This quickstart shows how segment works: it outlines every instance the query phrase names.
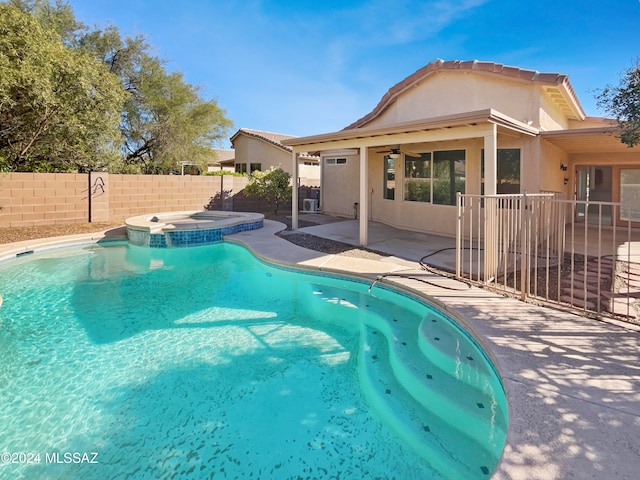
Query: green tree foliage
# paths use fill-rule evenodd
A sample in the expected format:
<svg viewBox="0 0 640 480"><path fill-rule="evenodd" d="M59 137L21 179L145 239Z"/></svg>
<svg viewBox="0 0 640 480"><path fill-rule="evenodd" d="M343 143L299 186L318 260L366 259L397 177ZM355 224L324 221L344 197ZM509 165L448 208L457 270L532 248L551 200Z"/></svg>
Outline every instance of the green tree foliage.
<svg viewBox="0 0 640 480"><path fill-rule="evenodd" d="M114 147L121 141L117 126L125 97L117 77L109 73L99 61L84 52L67 48L57 33L39 22L33 15L24 12L15 6L0 3L0 161L0 169L8 171L67 171L85 168L98 168L113 160Z"/></svg>
<svg viewBox="0 0 640 480"><path fill-rule="evenodd" d="M273 210L274 213L277 217L279 208L285 203L290 201L292 193L289 184L291 175L279 167L272 167L266 171L254 171L251 175L250 181L244 189L244 193L249 196L257 196L262 197Z"/></svg>
<svg viewBox="0 0 640 480"><path fill-rule="evenodd" d="M123 38L116 27L110 26L104 29L90 29L76 21L71 8L60 0L53 4L48 0L11 0L8 4L0 3L4 15L0 20L0 35L4 36L5 11L21 12L24 25L14 29L12 40L0 39L0 99L1 103L0 118L0 128L11 124L16 114L5 110L7 98L23 113L28 112L33 104L47 104L37 99L44 89L39 83L53 74L64 76L65 82L59 83L57 106L73 111L74 104L85 109L75 115L48 121L70 131L65 136L57 129L49 129L50 139L58 139L68 159L65 165L56 160L64 152L50 152L53 142L43 139L38 119L25 119L23 124L27 144L33 153L38 152L31 160L18 166L3 149L4 143L10 142L17 149L17 139L5 137L5 131L0 129L0 162L4 158L5 169L34 169L56 171L67 170L75 165L106 166L113 172L139 173L170 173L178 171L180 162L187 162L201 165L215 157L214 144L224 138L232 125L216 101L203 99L199 89L185 82L181 73L167 71L163 61L150 53L151 49L142 36ZM82 138L73 135L74 128L81 128L88 132L100 132L102 138L96 138L93 133ZM97 80L114 82L116 93L110 96ZM23 57L35 63L33 68L23 70ZM9 53L18 46L26 51L16 56ZM93 96L93 104L82 97L88 93ZM35 148L48 143L49 149ZM94 151L88 151L87 145L94 145ZM12 76L5 76L5 67ZM43 115L51 114L45 108ZM115 119L117 130L112 124Z"/></svg>
<svg viewBox="0 0 640 480"><path fill-rule="evenodd" d="M142 36L122 38L116 27L111 26L103 30L95 30L83 36L78 42L81 48L102 59L112 73L119 77L128 95L122 117L121 129L124 139L122 152L124 165L137 166L142 173L167 173L176 169L178 164L183 161L201 165L212 158L214 144L224 138L232 124L225 116L225 111L213 100L203 100L198 88L185 82L181 73L167 71L162 60L149 54L150 47Z"/></svg>
<svg viewBox="0 0 640 480"><path fill-rule="evenodd" d="M618 86L612 86L608 85L597 93L596 98L598 107L604 110L606 114L616 118L621 131L620 138L622 142L630 147L640 144L640 62L636 62L636 65L628 69L622 77Z"/></svg>

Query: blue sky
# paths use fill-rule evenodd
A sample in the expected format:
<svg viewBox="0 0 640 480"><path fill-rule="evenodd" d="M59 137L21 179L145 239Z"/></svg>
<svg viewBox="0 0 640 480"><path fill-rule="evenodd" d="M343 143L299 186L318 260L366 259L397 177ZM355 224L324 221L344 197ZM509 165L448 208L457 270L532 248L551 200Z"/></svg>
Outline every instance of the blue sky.
<svg viewBox="0 0 640 480"><path fill-rule="evenodd" d="M534 2L515 0L371 0L367 1L331 0L182 0L69 0L78 21L101 27L113 23L125 35L143 34L155 48L155 53L166 60L169 70L180 70L188 83L200 86L204 97L216 99L236 128L249 128L301 136L325 133L339 130L371 111L389 88L429 62L437 59L490 61L539 71L568 74L587 115L602 115L595 105L594 94L596 89L619 82L620 75L640 58L640 0L541 0Z"/></svg>

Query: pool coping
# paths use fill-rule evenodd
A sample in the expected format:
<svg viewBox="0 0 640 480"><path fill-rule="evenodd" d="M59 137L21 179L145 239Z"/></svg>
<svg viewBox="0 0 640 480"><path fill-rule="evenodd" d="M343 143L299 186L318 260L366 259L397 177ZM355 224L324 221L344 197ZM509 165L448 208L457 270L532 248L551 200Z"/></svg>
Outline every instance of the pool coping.
<svg viewBox="0 0 640 480"><path fill-rule="evenodd" d="M637 434L640 424L640 335L631 328L606 323L554 309L520 302L422 270L418 264L391 257L382 261L324 254L294 245L275 234L286 228L283 224L265 219L263 228L233 234L224 239L245 246L260 259L284 266L361 277L372 281L381 275L388 275L379 281L419 296L441 308L461 323L485 350L501 376L508 402L509 422L506 444L500 461L491 478L514 480L584 478L635 479L640 468L640 441ZM89 243L126 239L126 235L108 231L0 245L0 261L22 253Z"/></svg>

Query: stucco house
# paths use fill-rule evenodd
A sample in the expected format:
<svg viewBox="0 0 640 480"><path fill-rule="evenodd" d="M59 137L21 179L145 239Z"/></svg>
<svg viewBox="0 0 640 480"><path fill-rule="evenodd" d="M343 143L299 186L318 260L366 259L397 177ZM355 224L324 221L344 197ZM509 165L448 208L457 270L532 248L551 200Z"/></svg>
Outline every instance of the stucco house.
<svg viewBox="0 0 640 480"><path fill-rule="evenodd" d="M280 167L292 175L294 170L291 162L292 148L284 145L281 141L295 138L294 136L263 131L241 128L229 139L235 152L234 164L235 172L249 174L254 171L265 171L272 167ZM298 152L297 159L298 185L320 186L320 178L319 157L305 152Z"/></svg>
<svg viewBox="0 0 640 480"><path fill-rule="evenodd" d="M368 221L373 220L404 229L454 236L456 232L456 192L479 194L562 192L569 198L609 201L636 202L640 195L640 147L629 148L616 137L616 124L612 120L586 116L567 75L533 71L491 62L469 61L445 61L437 59L391 87L371 112L340 131L304 137L281 139L282 145L292 149L289 165L298 165L301 152L317 152L321 159L322 179L321 210L329 214L352 217L356 209L360 219L360 244L367 245ZM616 225L632 220L634 226L640 226L640 211L636 208L629 213L605 220ZM294 229L297 225L297 214L294 210Z"/></svg>

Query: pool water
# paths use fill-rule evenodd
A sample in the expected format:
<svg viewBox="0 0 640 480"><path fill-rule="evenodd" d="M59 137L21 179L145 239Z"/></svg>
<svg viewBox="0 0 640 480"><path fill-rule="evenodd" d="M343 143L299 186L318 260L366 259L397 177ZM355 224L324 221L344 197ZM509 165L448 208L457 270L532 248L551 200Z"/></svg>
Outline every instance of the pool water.
<svg viewBox="0 0 640 480"><path fill-rule="evenodd" d="M0 294L5 298L0 313L0 452L30 454L0 463L0 478L104 479L211 478L489 478L500 456L506 432L506 404L500 382L479 348L442 315L422 302L378 286L368 292L369 284L271 267L255 259L245 248L223 242L212 245L179 249L152 249L119 243L52 250L0 263Z"/></svg>

